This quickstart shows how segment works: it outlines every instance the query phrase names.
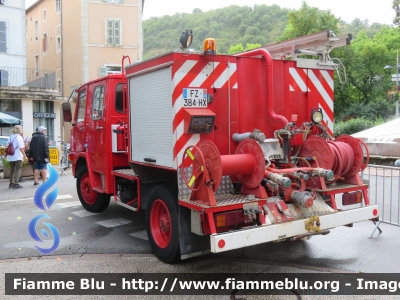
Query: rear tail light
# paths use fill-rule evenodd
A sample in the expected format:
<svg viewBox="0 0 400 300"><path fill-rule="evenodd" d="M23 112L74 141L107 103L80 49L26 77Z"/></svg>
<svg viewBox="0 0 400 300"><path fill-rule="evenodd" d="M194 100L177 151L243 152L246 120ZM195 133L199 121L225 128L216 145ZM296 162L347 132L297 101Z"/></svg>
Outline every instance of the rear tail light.
<svg viewBox="0 0 400 300"><path fill-rule="evenodd" d="M362 202L362 192L360 191L356 191L358 192L344 193L343 192L342 199L342 203L345 207L345 205L350 205L360 203Z"/></svg>
<svg viewBox="0 0 400 300"><path fill-rule="evenodd" d="M218 213L214 215L216 227L229 227L240 224L243 224L245 220L244 214L243 210L237 210L233 211L225 212L221 213Z"/></svg>

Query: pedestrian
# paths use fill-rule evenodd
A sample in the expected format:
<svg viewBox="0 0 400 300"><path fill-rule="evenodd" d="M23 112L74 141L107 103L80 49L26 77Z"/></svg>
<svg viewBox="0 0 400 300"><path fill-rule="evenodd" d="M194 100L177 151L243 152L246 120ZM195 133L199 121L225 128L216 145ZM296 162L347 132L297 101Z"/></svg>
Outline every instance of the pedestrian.
<svg viewBox="0 0 400 300"><path fill-rule="evenodd" d="M47 178L47 164L49 161L49 150L46 135L46 128L43 126L39 126L36 131L33 135L30 143L29 156L33 160L34 174L34 185L39 185L38 179L40 174L41 174L42 179L44 183Z"/></svg>
<svg viewBox="0 0 400 300"><path fill-rule="evenodd" d="M14 155L7 155L7 160L10 164L10 181L9 188L18 189L23 187L19 183L20 176L22 168L23 162L28 160L28 159L25 153L25 144L23 139L21 135L23 131L21 125L15 125L12 130L12 134L9 138L8 143L12 143L14 150Z"/></svg>

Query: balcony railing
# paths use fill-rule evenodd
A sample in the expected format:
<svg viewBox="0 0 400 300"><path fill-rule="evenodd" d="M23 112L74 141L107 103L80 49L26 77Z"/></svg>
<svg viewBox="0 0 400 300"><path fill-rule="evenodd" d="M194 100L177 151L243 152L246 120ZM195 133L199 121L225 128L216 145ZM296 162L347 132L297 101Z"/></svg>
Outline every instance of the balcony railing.
<svg viewBox="0 0 400 300"><path fill-rule="evenodd" d="M56 75L54 71L44 70L29 68L8 67L4 67L0 66L0 86L9 86L22 87L20 86L52 89L56 89Z"/></svg>

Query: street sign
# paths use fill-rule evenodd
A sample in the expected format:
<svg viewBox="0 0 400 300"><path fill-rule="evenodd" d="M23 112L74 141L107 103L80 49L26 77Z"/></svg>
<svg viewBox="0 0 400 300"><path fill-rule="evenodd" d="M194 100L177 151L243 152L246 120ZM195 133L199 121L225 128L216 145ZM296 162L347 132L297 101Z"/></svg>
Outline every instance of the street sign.
<svg viewBox="0 0 400 300"><path fill-rule="evenodd" d="M57 148L49 148L50 163L53 165L58 165L59 163L59 153Z"/></svg>
<svg viewBox="0 0 400 300"><path fill-rule="evenodd" d="M396 82L397 81L397 77L396 79L397 75L398 74L392 74L392 81ZM400 81L400 73L398 77L399 83Z"/></svg>

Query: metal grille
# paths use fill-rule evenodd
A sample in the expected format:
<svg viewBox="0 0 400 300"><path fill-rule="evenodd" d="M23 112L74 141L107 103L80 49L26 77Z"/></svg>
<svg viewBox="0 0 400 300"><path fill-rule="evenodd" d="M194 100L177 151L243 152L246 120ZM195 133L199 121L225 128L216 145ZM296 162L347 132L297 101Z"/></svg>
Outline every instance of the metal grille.
<svg viewBox="0 0 400 300"><path fill-rule="evenodd" d="M354 185L345 183L334 183L330 185L327 185L325 190L317 190L320 191L330 191L340 189L356 187L360 187L358 185Z"/></svg>
<svg viewBox="0 0 400 300"><path fill-rule="evenodd" d="M115 170L114 173L117 173L118 175L118 173L123 175L136 176L136 175L132 169L121 169L119 170Z"/></svg>
<svg viewBox="0 0 400 300"><path fill-rule="evenodd" d="M217 204L216 206L218 207L223 206L228 206L228 205L244 203L252 202L257 201L253 198L249 199L247 195L243 195L239 194L235 195L224 194L215 195L215 196ZM200 203L196 201L193 201L189 199L179 199L182 201L189 203L195 204L200 207L204 208L208 208L212 206L209 205L204 203Z"/></svg>
<svg viewBox="0 0 400 300"><path fill-rule="evenodd" d="M220 195L231 194L231 195L235 193L234 188L229 176L223 176L222 179L221 183L219 187L215 193L215 195ZM177 172L178 176L179 200L180 199L190 199L190 196L192 191L188 188L183 179L182 173L182 169L180 167ZM186 178L191 178L189 177L192 173L192 168L190 167L186 167L188 168L184 168Z"/></svg>

